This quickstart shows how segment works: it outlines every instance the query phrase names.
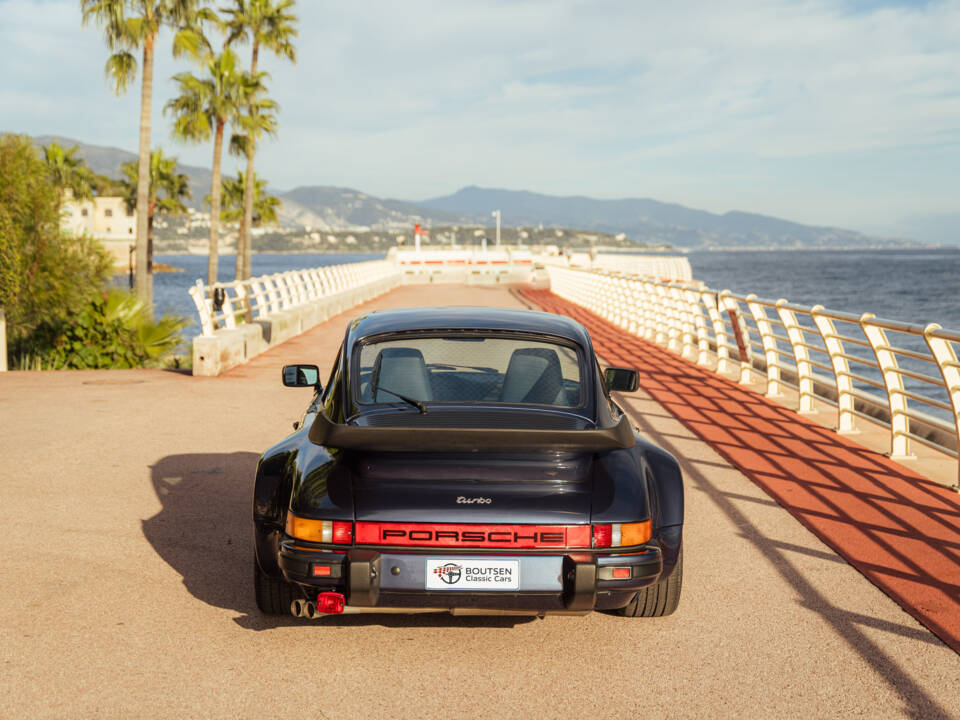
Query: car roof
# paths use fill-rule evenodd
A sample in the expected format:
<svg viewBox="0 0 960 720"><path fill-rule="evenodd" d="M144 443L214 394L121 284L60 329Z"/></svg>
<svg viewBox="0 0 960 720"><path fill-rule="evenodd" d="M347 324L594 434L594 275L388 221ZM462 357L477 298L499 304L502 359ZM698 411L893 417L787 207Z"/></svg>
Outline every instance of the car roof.
<svg viewBox="0 0 960 720"><path fill-rule="evenodd" d="M356 318L348 329L348 341L350 345L364 338L385 333L425 330L498 330L551 335L568 339L587 349L591 348L589 336L584 326L570 318L552 313L512 308L453 306L435 307L413 307L372 311Z"/></svg>

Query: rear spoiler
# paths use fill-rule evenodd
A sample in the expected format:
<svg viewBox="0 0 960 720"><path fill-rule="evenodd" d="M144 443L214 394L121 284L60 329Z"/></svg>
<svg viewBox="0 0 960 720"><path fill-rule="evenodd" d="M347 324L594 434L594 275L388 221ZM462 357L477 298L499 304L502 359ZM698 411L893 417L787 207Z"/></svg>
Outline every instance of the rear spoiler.
<svg viewBox="0 0 960 720"><path fill-rule="evenodd" d="M491 452L525 450L534 451L599 452L633 447L635 439L632 426L625 414L615 426L591 430L502 429L395 427L373 427L336 424L319 411L307 435L313 443L336 448L383 452Z"/></svg>

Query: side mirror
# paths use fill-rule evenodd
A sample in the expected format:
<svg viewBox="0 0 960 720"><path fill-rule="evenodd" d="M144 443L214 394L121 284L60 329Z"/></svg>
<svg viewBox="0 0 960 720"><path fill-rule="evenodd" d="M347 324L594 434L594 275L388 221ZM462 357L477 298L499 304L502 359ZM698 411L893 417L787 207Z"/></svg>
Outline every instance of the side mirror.
<svg viewBox="0 0 960 720"><path fill-rule="evenodd" d="M319 382L319 369L316 365L302 364L284 366L282 370L282 375L283 385L289 387L315 387L318 391L322 388Z"/></svg>
<svg viewBox="0 0 960 720"><path fill-rule="evenodd" d="M632 369L609 367L604 372L604 380L606 388L611 391L633 392L637 390L639 385L639 380L637 371Z"/></svg>

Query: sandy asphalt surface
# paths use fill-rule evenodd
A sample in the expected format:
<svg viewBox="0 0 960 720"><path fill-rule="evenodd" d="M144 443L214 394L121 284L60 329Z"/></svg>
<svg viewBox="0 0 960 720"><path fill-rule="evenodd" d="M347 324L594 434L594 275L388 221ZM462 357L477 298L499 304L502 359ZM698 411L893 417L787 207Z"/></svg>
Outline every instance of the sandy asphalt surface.
<svg viewBox="0 0 960 720"><path fill-rule="evenodd" d="M307 361L329 368L348 319L359 307L219 378L203 379L164 371L77 371L53 373L10 373L0 376L0 524L4 534L0 573L0 718L212 717L411 718L611 717L696 718L960 717L960 658L641 392L621 399L643 431L683 459L687 488L684 592L678 612L667 619L625 619L598 614L544 619L369 615L333 617L316 622L260 616L252 594L250 496L257 454L284 436L309 399L309 391L282 388L279 369L284 362ZM447 286L399 288L363 308L434 304L520 305L506 290Z"/></svg>

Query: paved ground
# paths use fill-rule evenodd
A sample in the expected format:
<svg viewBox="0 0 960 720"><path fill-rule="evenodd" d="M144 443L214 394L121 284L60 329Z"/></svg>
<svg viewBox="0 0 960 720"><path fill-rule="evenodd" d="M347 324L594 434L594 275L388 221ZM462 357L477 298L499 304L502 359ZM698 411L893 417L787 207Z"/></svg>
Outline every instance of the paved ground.
<svg viewBox="0 0 960 720"><path fill-rule="evenodd" d="M316 623L258 615L251 587L250 488L256 456L285 433L308 399L308 392L281 388L278 369L285 361L304 360L329 366L348 318L343 315L219 378L203 379L161 371L9 373L0 378L0 525L4 532L4 558L0 568L0 717L315 717L661 717L960 717L960 658L652 400L638 393L625 402L642 429L683 458L688 490L684 593L677 615L655 621L598 615L540 620L435 616L345 616ZM402 287L365 307L435 304L518 305L505 290L441 287Z"/></svg>

